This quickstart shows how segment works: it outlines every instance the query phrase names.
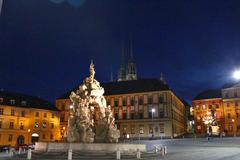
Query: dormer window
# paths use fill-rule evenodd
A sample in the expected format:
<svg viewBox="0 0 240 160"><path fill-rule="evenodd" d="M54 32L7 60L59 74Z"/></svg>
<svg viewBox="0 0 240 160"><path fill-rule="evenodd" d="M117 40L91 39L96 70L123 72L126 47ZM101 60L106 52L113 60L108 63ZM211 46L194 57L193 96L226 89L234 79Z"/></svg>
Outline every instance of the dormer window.
<svg viewBox="0 0 240 160"><path fill-rule="evenodd" d="M21 101L21 105L23 106L26 106L27 104L27 102L25 101Z"/></svg>
<svg viewBox="0 0 240 160"><path fill-rule="evenodd" d="M3 103L3 98L1 96L0 101L0 103Z"/></svg>
<svg viewBox="0 0 240 160"><path fill-rule="evenodd" d="M15 100L13 99L11 99L10 102L11 105L14 105L15 104Z"/></svg>

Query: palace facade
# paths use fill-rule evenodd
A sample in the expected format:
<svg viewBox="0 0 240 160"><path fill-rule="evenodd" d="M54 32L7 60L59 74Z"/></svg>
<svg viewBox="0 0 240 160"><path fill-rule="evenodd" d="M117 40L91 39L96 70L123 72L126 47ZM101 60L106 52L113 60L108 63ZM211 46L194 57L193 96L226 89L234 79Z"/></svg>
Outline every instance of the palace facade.
<svg viewBox="0 0 240 160"><path fill-rule="evenodd" d="M47 101L38 97L30 96L23 94L5 91L1 89L0 94L0 145L9 145L13 146L21 144L29 144L33 143L37 141L55 141L61 139L60 134L60 123L59 112L57 108L53 105Z"/></svg>
<svg viewBox="0 0 240 160"><path fill-rule="evenodd" d="M212 90L208 90L201 93L196 96L193 101L194 116L195 124L195 131L198 135L202 135L206 134L207 130L207 126L204 122L204 117L206 117L207 113L211 113L215 120L215 124L213 124L213 126L212 131L216 133L214 134L219 134L224 132L226 135L233 136L240 135L240 115L239 117L240 111L240 83L231 83L233 84L228 84L223 86L223 88L219 89ZM213 129L215 128L216 130Z"/></svg>

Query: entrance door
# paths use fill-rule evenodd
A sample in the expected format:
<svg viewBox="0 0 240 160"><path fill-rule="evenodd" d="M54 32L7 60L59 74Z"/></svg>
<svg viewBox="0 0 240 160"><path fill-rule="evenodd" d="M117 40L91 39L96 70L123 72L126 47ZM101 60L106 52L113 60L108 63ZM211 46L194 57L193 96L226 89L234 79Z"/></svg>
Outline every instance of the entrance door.
<svg viewBox="0 0 240 160"><path fill-rule="evenodd" d="M34 143L39 141L39 135L37 133L33 133L31 139L31 141L34 145Z"/></svg>
<svg viewBox="0 0 240 160"><path fill-rule="evenodd" d="M17 144L20 145L24 144L24 137L25 136L22 135L18 136L17 140Z"/></svg>

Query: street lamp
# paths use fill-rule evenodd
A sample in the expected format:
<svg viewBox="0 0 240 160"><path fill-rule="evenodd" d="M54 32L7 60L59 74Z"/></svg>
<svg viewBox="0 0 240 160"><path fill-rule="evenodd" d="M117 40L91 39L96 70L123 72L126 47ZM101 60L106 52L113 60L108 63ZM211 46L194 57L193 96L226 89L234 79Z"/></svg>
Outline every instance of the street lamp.
<svg viewBox="0 0 240 160"><path fill-rule="evenodd" d="M31 129L28 129L28 139L30 145L30 135Z"/></svg>
<svg viewBox="0 0 240 160"><path fill-rule="evenodd" d="M237 80L240 80L240 70L235 70L232 75L233 78Z"/></svg>
<svg viewBox="0 0 240 160"><path fill-rule="evenodd" d="M151 109L152 115L152 123L153 121L153 116L155 112L155 108L153 108ZM155 127L152 127L152 139L154 136L154 131L153 128ZM154 125L153 124L153 126L154 126Z"/></svg>

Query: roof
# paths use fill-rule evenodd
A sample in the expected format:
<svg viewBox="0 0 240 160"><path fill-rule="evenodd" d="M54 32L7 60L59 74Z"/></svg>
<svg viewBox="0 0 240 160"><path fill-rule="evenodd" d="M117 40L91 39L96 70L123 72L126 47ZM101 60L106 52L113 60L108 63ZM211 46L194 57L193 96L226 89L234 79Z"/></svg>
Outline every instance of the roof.
<svg viewBox="0 0 240 160"><path fill-rule="evenodd" d="M167 84L160 80L155 78L151 79L142 79L125 81L121 81L117 82L118 81L112 82L105 82L101 84L105 91L104 95L106 96L110 95L114 95L131 93L148 92L155 91L159 91L170 90L169 86ZM62 96L56 99L68 99L70 95L71 91L75 91L79 88L77 87L66 93Z"/></svg>
<svg viewBox="0 0 240 160"><path fill-rule="evenodd" d="M231 88L237 86L239 86L240 84L240 82L233 82L231 83L227 83L223 85L222 89Z"/></svg>
<svg viewBox="0 0 240 160"><path fill-rule="evenodd" d="M221 98L222 97L221 93L221 89L209 89L211 90L207 90L200 93L192 100L196 100L207 99L214 98Z"/></svg>
<svg viewBox="0 0 240 160"><path fill-rule="evenodd" d="M2 98L2 102L0 102L0 105L6 105L18 107L27 108L33 108L49 110L58 111L58 109L52 104L50 102L39 97L38 97L27 95L20 93L13 92L1 90L0 93L0 98ZM14 100L15 100L15 102L14 104L9 101Z"/></svg>

